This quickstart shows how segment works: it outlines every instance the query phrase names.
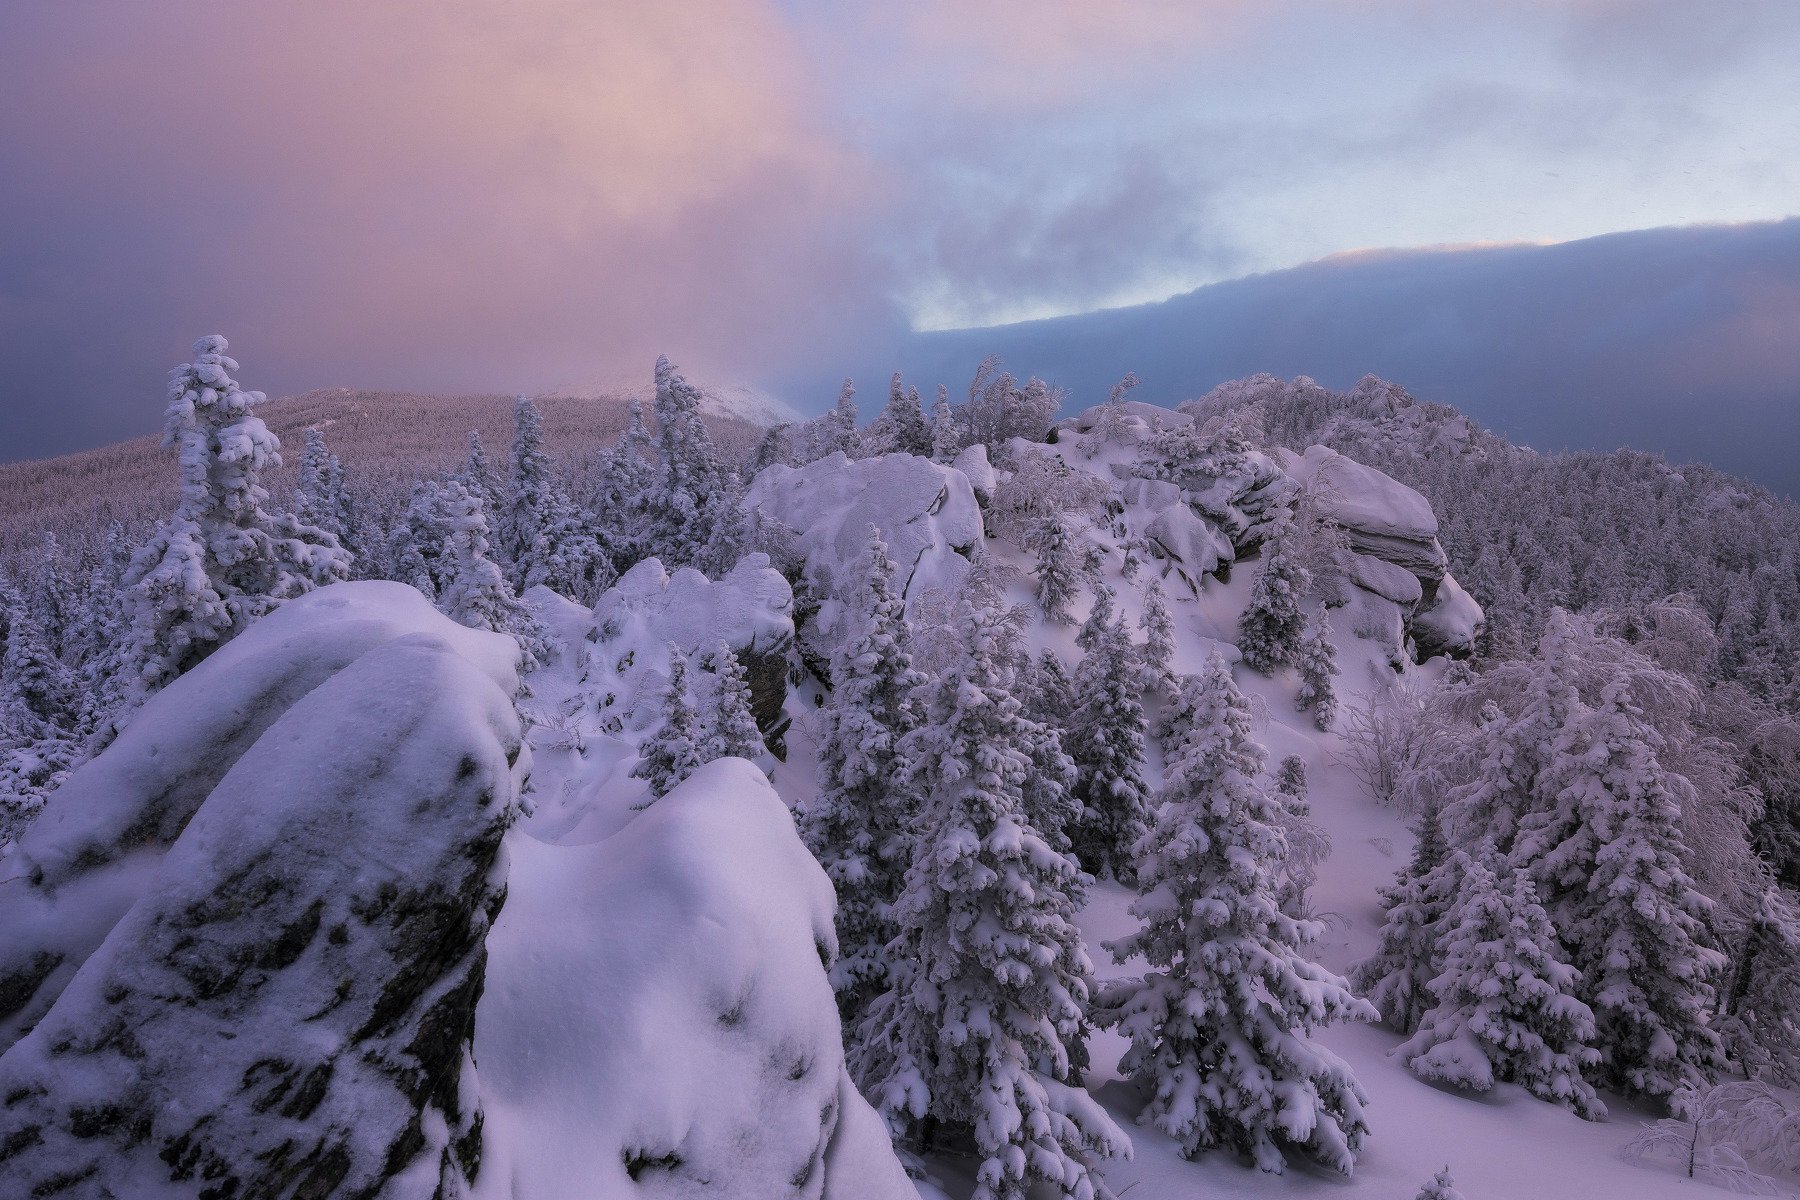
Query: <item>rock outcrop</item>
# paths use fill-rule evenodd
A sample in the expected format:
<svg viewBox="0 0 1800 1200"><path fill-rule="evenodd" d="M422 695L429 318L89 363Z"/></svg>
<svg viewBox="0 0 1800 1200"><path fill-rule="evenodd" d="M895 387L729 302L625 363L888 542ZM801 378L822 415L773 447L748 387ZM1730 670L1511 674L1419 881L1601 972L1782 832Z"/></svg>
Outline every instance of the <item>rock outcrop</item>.
<svg viewBox="0 0 1800 1200"><path fill-rule="evenodd" d="M461 629L398 585L340 584L283 607L145 706L126 733L52 798L50 812L94 796L92 779L136 781L103 815L72 812L33 840L34 883L0 905L35 907L34 918L68 915L97 948L66 941L62 952L85 960L29 1031L0 1056L0 1174L24 1195L270 1197L460 1194L481 1160L481 1119L469 1054L485 962L485 936L505 892L499 850L527 763L512 702L511 639ZM232 762L220 773L192 717L197 707L212 725L234 731ZM293 656L339 665L321 678L285 666ZM123 913L102 932L83 912L89 905ZM240 697L249 707L207 706L208 687ZM167 798L201 796L184 818ZM151 782L186 779L176 794Z"/></svg>

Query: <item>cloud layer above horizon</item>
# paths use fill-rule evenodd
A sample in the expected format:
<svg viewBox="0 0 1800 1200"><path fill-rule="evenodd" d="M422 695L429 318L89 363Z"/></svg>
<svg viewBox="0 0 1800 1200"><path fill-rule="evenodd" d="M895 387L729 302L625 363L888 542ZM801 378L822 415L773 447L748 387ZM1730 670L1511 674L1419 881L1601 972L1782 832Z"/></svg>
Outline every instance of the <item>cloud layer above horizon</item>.
<svg viewBox="0 0 1800 1200"><path fill-rule="evenodd" d="M536 390L625 371L663 352L702 371L764 382L809 376L813 364L879 361L912 328L982 324L1165 297L1205 283L1364 247L1572 239L1623 228L1788 216L1800 180L1800 7L1774 0L1705 7L1669 0L1363 0L926 1L917 5L845 6L820 0L520 1L115 4L70 0L0 8L0 164L9 209L0 234L0 397L9 430L0 459L59 452L155 427L163 375L199 332L224 331L244 358L246 383L277 393L330 385L440 390Z"/></svg>

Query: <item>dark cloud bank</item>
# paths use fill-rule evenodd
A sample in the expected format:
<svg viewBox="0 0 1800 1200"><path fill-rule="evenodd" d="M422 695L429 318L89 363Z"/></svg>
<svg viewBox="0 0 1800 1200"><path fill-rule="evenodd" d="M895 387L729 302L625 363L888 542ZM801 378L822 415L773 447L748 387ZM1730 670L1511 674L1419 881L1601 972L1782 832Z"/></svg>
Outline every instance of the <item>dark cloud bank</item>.
<svg viewBox="0 0 1800 1200"><path fill-rule="evenodd" d="M953 396L985 354L998 354L1015 374L1038 374L1069 388L1073 407L1095 403L1127 369L1142 377L1141 398L1170 403L1203 393L1219 381L1258 372L1312 376L1328 386L1345 388L1367 372L1395 380L1423 399L1451 403L1522 442L1544 449L1636 447L1719 465L1792 495L1800 495L1800 218L1775 223L1677 228L1617 234L1555 245L1382 252L1337 257L1289 270L1209 286L1161 303L987 329L913 335L885 362L867 362L858 377L873 384L897 364L919 385L950 382ZM816 408L838 371L788 381Z"/></svg>

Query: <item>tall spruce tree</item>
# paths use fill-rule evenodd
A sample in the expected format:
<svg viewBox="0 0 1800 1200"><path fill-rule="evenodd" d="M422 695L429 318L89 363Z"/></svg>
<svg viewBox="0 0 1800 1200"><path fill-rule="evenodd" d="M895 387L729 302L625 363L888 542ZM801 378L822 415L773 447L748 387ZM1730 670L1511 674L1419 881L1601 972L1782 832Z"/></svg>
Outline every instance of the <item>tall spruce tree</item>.
<svg viewBox="0 0 1800 1200"><path fill-rule="evenodd" d="M1030 768L1020 703L1013 694L1005 618L995 608L964 601L955 617L961 651L924 692L924 723L904 740L905 780L921 799L910 868L893 912L898 931L889 951L889 986L865 1011L853 1055L854 1076L898 1137L913 1136L930 1120L969 1127L980 1162L975 1195L983 1200L1020 1200L1037 1180L1072 1198L1104 1194L1094 1160L1129 1151L1126 1136L1070 1082L1071 1046L1081 1035L1092 970L1074 920L1075 866L1050 848L1022 817L1023 791Z"/></svg>
<svg viewBox="0 0 1800 1200"><path fill-rule="evenodd" d="M1073 517L1067 513L1057 513L1040 522L1029 540L1028 548L1035 552L1036 599L1047 620L1060 624L1072 623L1071 607L1087 578L1082 551L1082 539Z"/></svg>
<svg viewBox="0 0 1800 1200"><path fill-rule="evenodd" d="M1144 774L1145 715L1139 695L1139 667L1131 640L1116 617L1106 622L1074 673L1074 688L1079 704L1070 722L1069 755L1076 767L1074 796L1080 811L1072 838L1075 851L1084 868L1099 878L1131 878L1133 848L1148 829L1151 814Z"/></svg>
<svg viewBox="0 0 1800 1200"><path fill-rule="evenodd" d="M327 447L322 431L316 425L307 427L299 477L296 510L300 522L327 532L349 551L351 531L354 525L341 462Z"/></svg>
<svg viewBox="0 0 1800 1200"><path fill-rule="evenodd" d="M281 602L349 576L349 556L330 533L286 515L267 512L261 473L280 465L280 441L251 409L264 395L242 390L232 375L239 365L226 355L227 339L211 334L193 344L193 360L175 371L169 390L164 445L177 450L181 487L176 510L135 554L124 579L133 611L125 662L122 707L99 732L100 745L109 742L128 712Z"/></svg>
<svg viewBox="0 0 1800 1200"><path fill-rule="evenodd" d="M1188 1157L1221 1145L1247 1155L1264 1171L1280 1172L1292 1148L1348 1175L1366 1130L1363 1092L1347 1065L1309 1036L1320 1025L1343 1019L1372 1019L1378 1014L1339 978L1304 958L1298 948L1318 935L1314 922L1296 921L1280 912L1274 892L1286 849L1274 802L1257 781L1264 753L1251 737L1249 708L1216 654L1202 676L1199 710L1167 776L1154 827L1139 846L1137 898L1129 910L1145 924L1138 932L1107 945L1120 963L1141 955L1152 969L1145 977L1112 983L1103 992L1095 1017L1131 1041L1119 1069L1151 1094L1142 1118L1176 1140Z"/></svg>
<svg viewBox="0 0 1800 1200"><path fill-rule="evenodd" d="M646 503L648 550L671 568L696 563L711 538L721 499L722 468L710 435L702 419L700 391L686 381L664 356L656 364L655 412L660 473Z"/></svg>
<svg viewBox="0 0 1800 1200"><path fill-rule="evenodd" d="M964 446L963 435L949 402L947 389L940 383L932 412L930 425L931 445L931 458L937 462L945 465L953 462Z"/></svg>
<svg viewBox="0 0 1800 1200"><path fill-rule="evenodd" d="M1153 579L1144 587L1144 605L1140 624L1146 638L1140 654L1141 670L1141 685L1145 690L1165 693L1172 690L1176 682L1171 665L1175 648L1175 628L1160 581Z"/></svg>
<svg viewBox="0 0 1800 1200"><path fill-rule="evenodd" d="M1291 514L1283 512L1262 544L1261 562L1252 584L1248 605L1240 617L1238 646L1248 667L1266 675L1296 659L1304 632L1305 619L1300 605L1309 585L1308 572L1288 543L1294 526Z"/></svg>
<svg viewBox="0 0 1800 1200"><path fill-rule="evenodd" d="M1580 995L1594 1011L1602 1060L1601 1077L1611 1085L1658 1097L1711 1080L1724 1067L1722 1047L1710 1023L1714 987L1726 959L1711 945L1712 902L1698 889L1685 869L1677 782L1657 761L1661 739L1633 702L1623 679L1608 684L1598 707L1579 710L1554 741L1539 793L1543 801L1521 821L1511 861L1532 879L1584 982Z"/></svg>
<svg viewBox="0 0 1800 1200"><path fill-rule="evenodd" d="M1399 1032L1411 1033L1436 1002L1429 985L1439 972L1441 961L1439 946L1442 928L1461 891L1463 861L1451 859L1439 811L1434 807L1422 812L1414 826L1415 847L1408 865L1396 873L1393 884L1379 892L1386 915L1375 953L1354 966L1350 976L1355 989L1374 1003L1384 1021Z"/></svg>
<svg viewBox="0 0 1800 1200"><path fill-rule="evenodd" d="M669 675L667 683L659 697L658 723L642 745L640 762L632 769L631 776L648 781L653 798L661 798L690 775L702 762L700 755L702 734L688 679L688 657L672 642L668 647Z"/></svg>
<svg viewBox="0 0 1800 1200"><path fill-rule="evenodd" d="M920 723L914 694L925 678L913 666L903 601L896 584L895 567L875 526L869 526L867 547L860 561L854 608L861 613L861 627L838 648L831 665L832 688L819 750L819 790L800 815L800 832L836 888L839 955L829 970L846 1028L854 1037L855 1023L869 999L887 985L887 948L897 932L891 911L909 866L916 798L901 782L900 742Z"/></svg>
<svg viewBox="0 0 1800 1200"><path fill-rule="evenodd" d="M1516 1082L1534 1095L1567 1108L1588 1120L1598 1119L1606 1112L1583 1073L1601 1057L1591 1044L1595 1031L1593 1012L1575 996L1579 973L1562 960L1562 946L1527 877L1509 869L1501 880L1488 867L1460 850L1453 852L1464 889L1443 925L1438 947L1442 968L1428 986L1434 1002L1412 1037L1398 1049L1403 1062L1419 1077L1477 1091L1488 1091L1496 1081Z"/></svg>
<svg viewBox="0 0 1800 1200"><path fill-rule="evenodd" d="M698 757L701 762L732 756L755 760L764 753L765 748L752 711L751 692L747 675L740 661L729 645L721 642L703 657L701 666L712 678L707 708L702 724Z"/></svg>
<svg viewBox="0 0 1800 1200"><path fill-rule="evenodd" d="M1332 679L1339 673L1327 618L1321 613L1297 647L1294 662L1300 676L1300 685L1296 695L1296 706L1301 711L1310 711L1316 728L1322 731L1329 730L1336 717L1337 703Z"/></svg>
<svg viewBox="0 0 1800 1200"><path fill-rule="evenodd" d="M537 621L512 592L499 566L489 556L488 526L479 495L457 480L435 485L429 495L429 519L434 522L437 547L435 604L455 622L470 628L507 633L519 644L523 666L528 670L537 666L545 654L544 635Z"/></svg>
<svg viewBox="0 0 1800 1200"><path fill-rule="evenodd" d="M920 396L916 388L904 388L900 372L895 372L891 380L888 403L870 430L870 440L883 452L898 452L930 458L932 451L931 430L922 408Z"/></svg>

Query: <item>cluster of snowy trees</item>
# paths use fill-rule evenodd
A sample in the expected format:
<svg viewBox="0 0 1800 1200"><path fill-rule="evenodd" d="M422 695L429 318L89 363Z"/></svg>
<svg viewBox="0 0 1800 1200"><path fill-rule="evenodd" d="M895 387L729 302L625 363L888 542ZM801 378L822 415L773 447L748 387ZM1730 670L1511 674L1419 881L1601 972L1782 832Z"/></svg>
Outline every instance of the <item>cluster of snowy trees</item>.
<svg viewBox="0 0 1800 1200"><path fill-rule="evenodd" d="M1388 740L1369 754L1390 759L1392 799L1417 811L1418 837L1414 858L1383 897L1388 917L1377 954L1359 966L1355 979L1395 1028L1413 1034L1403 1053L1415 1073L1479 1090L1506 1079L1586 1116L1598 1116L1597 1085L1666 1099L1719 1078L1729 1053L1739 1069L1785 1085L1800 1082L1800 937L1800 906L1754 847L1751 825L1759 799L1725 744L1703 736L1692 723L1705 704L1700 689L1658 654L1684 659L1692 650L1685 637L1628 642L1608 614L1581 616L1554 610L1533 654L1456 672L1427 703L1407 706L1405 729L1370 729Z"/></svg>
<svg viewBox="0 0 1800 1200"><path fill-rule="evenodd" d="M1348 1172L1365 1129L1359 1085L1309 1034L1333 1020L1373 1018L1375 1012L1305 954L1319 927L1289 912L1311 863L1289 858L1288 824L1305 821L1303 771L1293 762L1271 778L1229 669L1216 658L1199 677L1171 674L1172 626L1158 587L1146 589L1143 643L1130 636L1111 593L1100 587L1077 639L1083 655L1071 673L1053 653L1034 658L1024 649L1025 614L979 577L959 595L929 676L914 667L915 644L885 547L875 531L843 598L861 620L833 658L819 761L819 791L801 814L801 831L839 891L839 951L833 969L854 1077L905 1146L968 1137L980 1159L978 1196L1019 1196L1035 1180L1073 1196L1104 1195L1093 1166L1129 1144L1078 1084L1092 1024L1118 1025L1134 1043L1126 1067L1154 1098L1155 1119L1192 1153L1223 1146L1276 1171L1295 1153ZM1133 881L1143 932L1110 948L1121 962L1142 954L1153 973L1097 992L1092 964L1073 919L1097 873ZM1155 796L1146 785L1146 692L1160 692L1173 715L1158 735L1174 767Z"/></svg>
<svg viewBox="0 0 1800 1200"><path fill-rule="evenodd" d="M1446 405L1419 402L1394 385L1369 376L1348 393L1335 393L1304 377L1288 382L1262 374L1220 387L1181 408L1203 419L1236 414L1273 444L1297 447L1322 443L1416 488L1432 503L1455 576L1482 604L1487 618L1483 658L1498 660L1530 656L1552 611L1619 613L1629 638L1638 638L1647 614L1675 598L1693 658L1681 667L1703 694L1693 722L1700 738L1724 743L1762 802L1755 824L1758 848L1790 888L1800 887L1800 670L1800 505L1702 464L1672 465L1659 456L1633 451L1544 454L1511 444Z"/></svg>

